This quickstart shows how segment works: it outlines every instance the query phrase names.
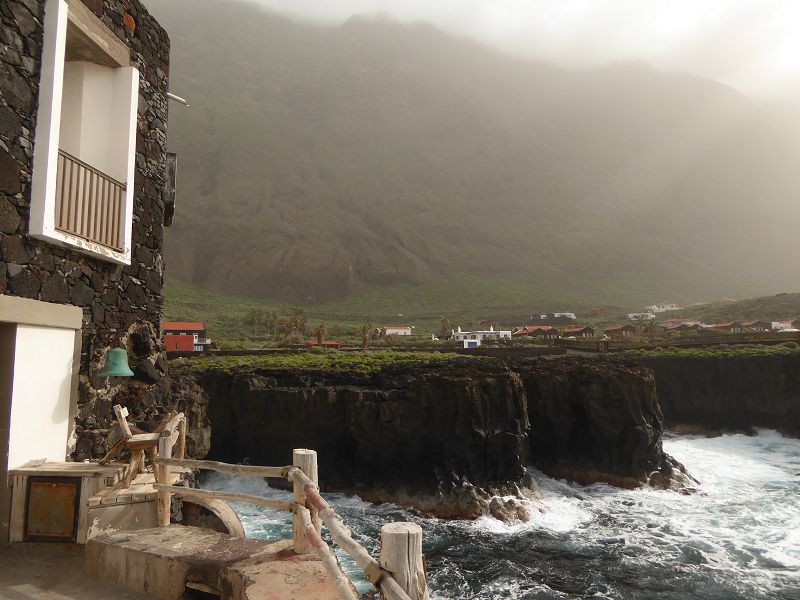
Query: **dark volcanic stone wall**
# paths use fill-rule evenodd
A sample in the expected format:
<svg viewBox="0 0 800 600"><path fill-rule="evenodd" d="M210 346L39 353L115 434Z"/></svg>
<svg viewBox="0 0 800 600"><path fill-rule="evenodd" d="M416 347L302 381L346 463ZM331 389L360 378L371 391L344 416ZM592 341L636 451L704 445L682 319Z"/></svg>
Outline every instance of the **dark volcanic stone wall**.
<svg viewBox="0 0 800 600"><path fill-rule="evenodd" d="M1 0L0 5L0 293L83 307L84 317L76 458L103 455L112 399L117 390L105 389L88 377L101 365L106 349L121 338L133 351L131 333L137 332L150 340L132 355L141 362L150 362L150 384L156 377L153 368L163 373L166 363L161 359L158 338L163 302L163 264L162 251L164 202L162 195L166 170L167 97L170 43L166 33L137 0L83 0L85 4L130 48L132 64L140 70L139 114L137 132L132 264L124 267L27 236L34 138L42 46L44 2L36 0ZM151 393L155 404L161 393Z"/></svg>
<svg viewBox="0 0 800 600"><path fill-rule="evenodd" d="M558 360L538 361L514 368L520 373L526 391L531 425L530 437L532 462L550 475L587 483L602 481L625 487L635 487L648 480L651 473L666 467L661 441L663 421L653 376L648 370L633 365L623 366L602 362L566 358Z"/></svg>
<svg viewBox="0 0 800 600"><path fill-rule="evenodd" d="M330 373L305 375L263 372L244 375L214 372L200 376L200 381L210 398L208 413L213 428L211 458L237 463L246 457L252 464L281 465L291 462L291 448L309 447L318 451L322 485L339 489L387 488L431 495L457 488L465 480L482 487L521 481L525 474L528 422L524 392L518 376L502 367L471 369L414 369L369 377Z"/></svg>
<svg viewBox="0 0 800 600"><path fill-rule="evenodd" d="M728 358L694 357L669 357L636 359L653 370L666 425L670 427L693 425L711 429L751 430L755 427L772 428L789 435L800 436L800 354L788 355L734 357Z"/></svg>

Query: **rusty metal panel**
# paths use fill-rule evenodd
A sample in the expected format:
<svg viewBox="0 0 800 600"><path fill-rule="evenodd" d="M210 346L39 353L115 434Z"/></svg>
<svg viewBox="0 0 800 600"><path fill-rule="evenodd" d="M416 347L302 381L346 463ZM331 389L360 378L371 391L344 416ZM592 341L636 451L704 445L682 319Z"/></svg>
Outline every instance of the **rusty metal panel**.
<svg viewBox="0 0 800 600"><path fill-rule="evenodd" d="M75 541L77 536L77 525L78 519L81 478L28 477L27 505L25 529L25 540Z"/></svg>
<svg viewBox="0 0 800 600"><path fill-rule="evenodd" d="M166 175L163 195L165 208L164 211L164 226L172 226L175 209L176 201L177 160L177 155L174 153L166 153Z"/></svg>

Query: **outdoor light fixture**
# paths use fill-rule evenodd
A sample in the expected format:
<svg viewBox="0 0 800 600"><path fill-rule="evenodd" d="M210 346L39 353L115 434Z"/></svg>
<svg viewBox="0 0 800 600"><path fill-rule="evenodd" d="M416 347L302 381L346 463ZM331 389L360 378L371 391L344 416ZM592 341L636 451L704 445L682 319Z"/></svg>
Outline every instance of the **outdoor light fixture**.
<svg viewBox="0 0 800 600"><path fill-rule="evenodd" d="M130 377L134 375L128 364L128 355L126 350L122 348L114 348L107 351L105 365L102 370L97 374L101 377Z"/></svg>

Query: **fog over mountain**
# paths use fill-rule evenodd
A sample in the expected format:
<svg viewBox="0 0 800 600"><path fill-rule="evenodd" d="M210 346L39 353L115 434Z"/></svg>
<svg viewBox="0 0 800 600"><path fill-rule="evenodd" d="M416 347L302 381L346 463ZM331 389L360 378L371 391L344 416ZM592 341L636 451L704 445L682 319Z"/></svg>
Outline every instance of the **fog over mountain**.
<svg viewBox="0 0 800 600"><path fill-rule="evenodd" d="M654 69L640 62L601 67L568 68L516 57L425 25L355 17L337 25L308 25L232 0L150 0L149 7L170 32L172 43L171 90L189 99L191 108L170 107L170 143L179 156L179 206L175 224L167 235L168 276L221 292L312 303L397 285L420 287L447 282L459 298L470 294L469 282L492 281L501 301L506 285L529 291L531 299L553 297L591 302L683 301L764 294L796 288L800 277L796 230L800 220L797 112L755 102L729 86L694 76Z"/></svg>
<svg viewBox="0 0 800 600"><path fill-rule="evenodd" d="M686 72L720 81L754 95L776 94L800 83L800 38L797 34L797 25L800 20L800 5L793 0L673 0L667 2L652 2L637 0L406 0L337 0L333 3L314 0L252 0L258 4L285 15L312 22L338 25L354 15L383 15L404 23L425 22L433 24L447 32L468 37L522 57L544 60L561 65L586 66L625 61L644 61L657 68Z"/></svg>

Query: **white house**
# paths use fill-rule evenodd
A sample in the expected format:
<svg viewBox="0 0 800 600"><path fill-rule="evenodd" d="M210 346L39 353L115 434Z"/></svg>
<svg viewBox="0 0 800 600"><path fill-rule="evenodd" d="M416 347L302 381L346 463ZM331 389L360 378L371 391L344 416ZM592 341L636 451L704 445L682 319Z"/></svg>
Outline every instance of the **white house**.
<svg viewBox="0 0 800 600"><path fill-rule="evenodd" d="M410 326L384 326L385 335L411 336L413 328Z"/></svg>
<svg viewBox="0 0 800 600"><path fill-rule="evenodd" d="M568 318L574 320L576 320L576 314L573 312L556 312L552 315L557 318L561 317Z"/></svg>
<svg viewBox="0 0 800 600"><path fill-rule="evenodd" d="M650 320L655 320L655 314L651 312L637 312L635 313L628 313L626 316L629 321Z"/></svg>
<svg viewBox="0 0 800 600"><path fill-rule="evenodd" d="M680 310L680 308L677 304L671 303L660 303L645 307L645 311L652 313L662 313L664 312Z"/></svg>
<svg viewBox="0 0 800 600"><path fill-rule="evenodd" d="M509 330L494 330L493 325L489 330L475 331L462 331L460 326L457 330L452 331L452 338L457 341L465 342L476 341L478 342L476 346L467 346L466 343L464 347L475 347L479 346L481 342L492 340L510 340L513 333Z"/></svg>

